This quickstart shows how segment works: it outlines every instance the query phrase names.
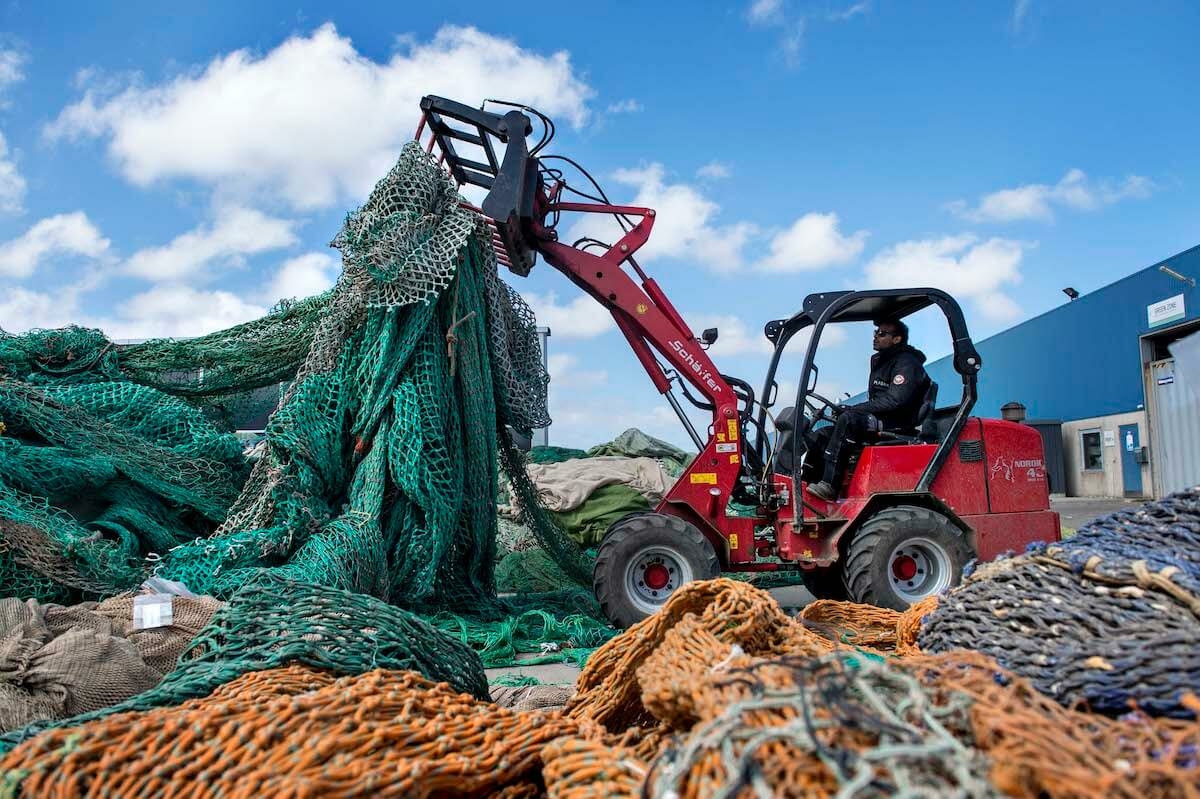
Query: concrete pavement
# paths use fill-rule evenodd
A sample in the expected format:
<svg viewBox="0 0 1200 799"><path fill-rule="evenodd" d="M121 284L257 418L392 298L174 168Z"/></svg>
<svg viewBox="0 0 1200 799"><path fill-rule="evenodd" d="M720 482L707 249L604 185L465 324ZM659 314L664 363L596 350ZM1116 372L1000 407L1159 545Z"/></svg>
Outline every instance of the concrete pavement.
<svg viewBox="0 0 1200 799"><path fill-rule="evenodd" d="M1051 508L1060 514L1062 527L1066 530L1074 531L1097 518L1107 515L1121 509L1142 504L1148 500L1140 499L1078 497L1064 497L1055 495L1051 499Z"/></svg>

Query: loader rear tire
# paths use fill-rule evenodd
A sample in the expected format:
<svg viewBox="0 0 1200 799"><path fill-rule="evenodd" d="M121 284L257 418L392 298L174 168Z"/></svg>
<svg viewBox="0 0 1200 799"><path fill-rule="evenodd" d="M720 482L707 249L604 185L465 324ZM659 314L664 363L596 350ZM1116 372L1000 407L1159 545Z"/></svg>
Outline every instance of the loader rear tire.
<svg viewBox="0 0 1200 799"><path fill-rule="evenodd" d="M939 593L961 582L963 568L974 556L964 531L944 515L924 507L901 505L882 510L871 517L856 531L847 549L843 574L847 595L852 601L901 610L926 597Z"/></svg>
<svg viewBox="0 0 1200 799"><path fill-rule="evenodd" d="M601 543L594 568L593 581L595 594L607 619L618 628L626 628L657 611L678 588L687 582L714 578L720 575L720 564L711 543L691 524L679 518L656 513L639 513L621 518L611 526Z"/></svg>

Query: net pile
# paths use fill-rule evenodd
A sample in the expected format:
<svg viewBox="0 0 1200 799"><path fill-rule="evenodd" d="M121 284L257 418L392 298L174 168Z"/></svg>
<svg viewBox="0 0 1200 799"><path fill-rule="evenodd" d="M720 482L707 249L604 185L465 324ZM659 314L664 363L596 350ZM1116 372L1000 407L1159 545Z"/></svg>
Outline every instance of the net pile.
<svg viewBox="0 0 1200 799"><path fill-rule="evenodd" d="M488 697L488 684L479 658L469 646L445 634L413 614L373 598L315 584L292 581L271 570L261 570L213 615L211 622L198 633L179 657L179 665L154 686L124 701L59 723L33 724L0 737L1 752L49 728L77 724L116 714L177 705L206 695L245 674L299 663L343 675L358 675L376 668L409 670L480 698Z"/></svg>
<svg viewBox="0 0 1200 799"><path fill-rule="evenodd" d="M9 785L27 797L65 792L77 795L229 797L294 796L349 797L487 796L506 785L512 795L536 796L541 748L552 740L578 730L578 725L554 714L510 711L425 679L413 672L378 670L339 679L324 670L295 665L243 675L209 695L174 708L114 715L78 727L53 731L18 747L0 762ZM125 740L138 745L114 746L112 742Z"/></svg>
<svg viewBox="0 0 1200 799"><path fill-rule="evenodd" d="M567 707L573 719L602 721L612 737L599 741L582 737L560 739L542 751L548 796L567 798L599 797L909 796L1157 797L1200 796L1200 724L1132 713L1118 719L1063 707L983 654L961 651L925 656L913 648L914 633L934 602L857 625L854 608L840 603L819 604L812 614L834 636L823 643L788 630L750 586L727 588L712 583L688 597L686 611L674 596L657 623L631 628L597 653L579 679L580 693ZM703 614L710 602L760 619L757 629L718 625ZM616 707L603 692L584 690L608 682L633 685ZM849 648L836 642L852 633L860 640L876 638L882 649ZM1193 696L1184 702L1200 709Z"/></svg>
<svg viewBox="0 0 1200 799"><path fill-rule="evenodd" d="M379 625L387 606L367 607L337 590L308 586L280 596L280 577L268 574L245 595L274 594L256 605L235 598L204 631L167 681L176 687L155 706L135 701L20 741L0 762L0 795L321 796L685 797L864 796L1190 797L1200 794L1200 723L1132 713L1116 719L1063 707L983 654L960 651L934 655L914 653L911 636L932 602L903 614L885 610L861 622L855 608L832 603L815 606L808 619L790 619L760 589L729 579L690 584L671 598L662 612L604 645L580 675L577 695L559 712L564 690L550 685L491 691L494 698L530 709L517 712L461 690L465 662L442 656L440 673L422 677L420 653L458 645L404 614ZM259 623L264 608L293 605L309 625L281 624L282 613ZM243 631L252 640L278 644L232 646ZM874 641L878 648L846 646L845 640ZM221 664L231 660L251 669L239 674Z"/></svg>
<svg viewBox="0 0 1200 799"><path fill-rule="evenodd" d="M418 607L494 607L497 464L504 465L538 544L572 578L586 578L586 563L574 543L540 511L520 455L498 431L547 425L545 375L531 311L499 277L487 230L478 215L462 206L450 178L419 146L411 143L334 240L345 266L335 288L320 297L283 304L263 319L190 341L159 340L119 347L94 330L74 328L0 336L0 462L0 579L6 593L47 601L95 598L135 587L149 572L181 581L197 593L228 597L258 568ZM239 402L285 385L251 467L228 424Z"/></svg>
<svg viewBox="0 0 1200 799"><path fill-rule="evenodd" d="M1068 706L1081 701L1100 713L1120 714L1135 707L1154 715L1194 718L1194 711L1183 700L1200 685L1200 511L1200 491L1193 490L1096 520L1071 538L1018 557L985 565L945 598L927 620L918 640L922 649L933 652L972 648L995 657L999 663L1032 680L1037 689Z"/></svg>

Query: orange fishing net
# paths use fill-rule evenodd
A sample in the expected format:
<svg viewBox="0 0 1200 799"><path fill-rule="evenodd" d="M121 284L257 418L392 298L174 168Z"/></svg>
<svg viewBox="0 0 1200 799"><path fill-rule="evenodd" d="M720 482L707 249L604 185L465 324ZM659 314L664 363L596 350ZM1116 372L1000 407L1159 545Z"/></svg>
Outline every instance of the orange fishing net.
<svg viewBox="0 0 1200 799"><path fill-rule="evenodd" d="M336 679L324 672L297 665L244 675L206 697L177 707L114 715L78 727L52 730L18 746L0 762L0 771L21 778L21 796L120 796L260 798L282 796L358 797L379 796L414 797L446 795L484 796L511 785L509 796L528 796L539 775L541 747L562 736L580 734L580 725L553 713L516 713L431 682L412 672L376 670L359 676Z"/></svg>
<svg viewBox="0 0 1200 799"><path fill-rule="evenodd" d="M823 600L811 604L797 620L789 617L766 591L740 581L718 579L686 584L673 594L661 611L637 624L599 648L589 659L577 682L577 693L567 706L568 716L597 721L615 733L630 726L650 724L650 715L642 702L642 687L638 680L638 669L664 642L672 630L689 615L697 621L690 629L704 629L723 644L737 645L742 652L755 655L817 655L842 648L913 652L920 618L936 606L936 600L922 602L904 613L867 605ZM678 646L701 646L698 640L692 645L676 636Z"/></svg>
<svg viewBox="0 0 1200 799"><path fill-rule="evenodd" d="M614 747L609 742L563 737L546 746L540 754L544 763L543 773L548 795L551 799L609 799L613 797L632 797L637 795L648 771L646 764L634 751L624 747Z"/></svg>
<svg viewBox="0 0 1200 799"><path fill-rule="evenodd" d="M633 626L598 649L589 659L576 684L577 694L568 704L566 713L573 718L598 721L614 732L651 721L641 701L635 671L662 643L667 633L687 615L695 615L700 625L724 643L737 644L745 651L760 653L801 651L813 654L832 649L833 643L795 623L767 592L746 583L725 579L688 583L673 594L662 610Z"/></svg>

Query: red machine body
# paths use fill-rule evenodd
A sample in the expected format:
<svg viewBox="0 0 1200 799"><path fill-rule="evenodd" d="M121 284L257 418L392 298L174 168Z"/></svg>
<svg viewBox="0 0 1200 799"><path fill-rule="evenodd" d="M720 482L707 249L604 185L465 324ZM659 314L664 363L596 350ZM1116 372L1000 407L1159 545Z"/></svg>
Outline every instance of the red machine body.
<svg viewBox="0 0 1200 799"><path fill-rule="evenodd" d="M864 447L842 500L833 504L811 496L806 500L826 517L811 519L798 526L784 522L777 533L780 559L829 565L838 559L838 544L857 519L884 505L925 501L957 519L971 532L973 547L982 562L1008 552L1018 552L1036 541L1058 541L1061 535L1059 514L1050 510L1049 493L1041 436L1035 429L1012 422L971 417L957 441L954 451L934 481L931 492L922 500L911 491L936 449L935 444L913 444ZM730 568L736 570L739 562L753 563L750 552L730 550Z"/></svg>
<svg viewBox="0 0 1200 799"><path fill-rule="evenodd" d="M750 385L722 374L706 353L706 341L698 339L655 281L643 272L633 257L650 237L655 221L654 209L610 204L599 188L600 198L584 194L586 202L563 201L567 183L536 154L548 139L527 151L525 140L531 129L529 118L516 110L500 115L427 96L418 139L427 131L431 152L436 141L453 178L489 190L481 211L493 229L497 259L518 274L526 274L538 255L611 312L615 323L657 389L669 399L701 450L656 509L657 514L678 519L703 534L725 570L825 569L843 558L845 543L865 521L892 507L927 509L948 520L970 540L971 549L982 561L1035 542L1059 539L1059 516L1050 509L1042 443L1038 431L1019 424L969 416L980 363L955 300L937 289L888 290L809 295L803 314L768 324L765 335L776 345L776 355L763 391L767 393L786 340L808 324L813 329L800 385L807 387L820 333L826 323L867 319L874 308L904 315L935 304L948 314L955 351L955 368L963 377L963 401L949 410L954 420L936 442L899 439L863 447L840 498L829 503L812 495L763 455L766 432L760 415L755 445L745 440L754 407L771 407L767 400L756 402ZM622 222L623 236L613 244L584 240L571 245L558 241L557 224L562 214L610 214ZM712 414L706 438L697 434L671 393L677 382L691 401ZM661 562L652 558L640 567L651 589L669 582ZM478 146L486 155L470 160L455 150L456 142ZM494 153L490 136L507 143L502 163ZM753 497L751 512L730 513L735 505L746 506L746 497Z"/></svg>

